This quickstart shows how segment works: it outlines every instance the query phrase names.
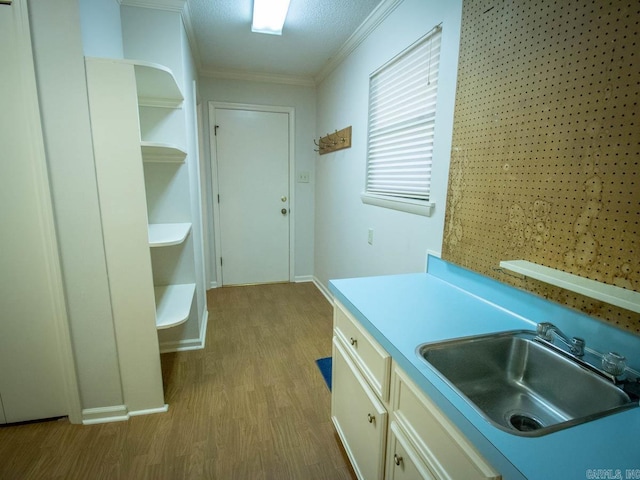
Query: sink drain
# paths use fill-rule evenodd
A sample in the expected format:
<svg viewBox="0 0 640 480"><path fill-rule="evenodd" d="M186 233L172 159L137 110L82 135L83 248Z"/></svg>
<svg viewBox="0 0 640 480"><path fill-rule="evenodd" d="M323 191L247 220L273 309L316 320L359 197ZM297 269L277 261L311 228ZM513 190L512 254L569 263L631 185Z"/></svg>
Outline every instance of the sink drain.
<svg viewBox="0 0 640 480"><path fill-rule="evenodd" d="M515 414L509 417L509 422L512 427L519 431L524 432L536 431L544 427L544 426L541 422L534 418L523 414Z"/></svg>

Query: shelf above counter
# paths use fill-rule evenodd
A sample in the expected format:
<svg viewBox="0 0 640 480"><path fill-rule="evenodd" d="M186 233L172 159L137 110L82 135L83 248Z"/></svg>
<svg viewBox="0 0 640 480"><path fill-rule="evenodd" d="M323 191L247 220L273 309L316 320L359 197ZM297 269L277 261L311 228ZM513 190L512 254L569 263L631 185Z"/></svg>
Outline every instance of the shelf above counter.
<svg viewBox="0 0 640 480"><path fill-rule="evenodd" d="M527 261L523 260L513 260L509 261L500 261L500 268L511 271L579 294L622 308L635 312L640 314L640 293L612 285L607 284Z"/></svg>
<svg viewBox="0 0 640 480"><path fill-rule="evenodd" d="M122 60L126 63L131 63L134 67L138 94L138 102L140 106L146 106L172 108L177 108L182 105L184 98L175 78L171 70L162 65L138 60Z"/></svg>
<svg viewBox="0 0 640 480"><path fill-rule="evenodd" d="M195 292L195 284L177 284L179 285L156 286L154 288L156 307L156 327L158 330L172 327L182 324L188 320Z"/></svg>
<svg viewBox="0 0 640 480"><path fill-rule="evenodd" d="M144 162L155 163L184 163L187 154L184 150L177 146L163 143L142 141L141 146L142 157Z"/></svg>
<svg viewBox="0 0 640 480"><path fill-rule="evenodd" d="M191 231L192 223L169 223L165 224L148 224L149 247L162 247L176 245L183 243Z"/></svg>

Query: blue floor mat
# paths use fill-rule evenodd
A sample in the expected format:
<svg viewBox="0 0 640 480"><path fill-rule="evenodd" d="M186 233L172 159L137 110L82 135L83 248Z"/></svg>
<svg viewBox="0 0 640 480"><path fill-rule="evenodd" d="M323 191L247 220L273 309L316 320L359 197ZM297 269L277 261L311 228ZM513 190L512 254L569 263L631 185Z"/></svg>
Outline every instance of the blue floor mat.
<svg viewBox="0 0 640 480"><path fill-rule="evenodd" d="M332 357L327 357L316 360L316 363L330 391L331 391L332 375Z"/></svg>

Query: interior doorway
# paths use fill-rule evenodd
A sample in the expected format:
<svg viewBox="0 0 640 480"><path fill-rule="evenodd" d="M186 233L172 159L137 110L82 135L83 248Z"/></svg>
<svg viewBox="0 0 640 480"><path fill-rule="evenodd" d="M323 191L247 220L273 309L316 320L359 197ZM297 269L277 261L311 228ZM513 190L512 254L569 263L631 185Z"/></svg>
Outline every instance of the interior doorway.
<svg viewBox="0 0 640 480"><path fill-rule="evenodd" d="M293 109L284 107L271 107L231 104L220 104L211 102L210 107L210 131L212 158L212 186L214 205L214 216L217 286L285 282L292 280L293 264L293 218L291 208L293 201L292 173L293 163L292 145Z"/></svg>

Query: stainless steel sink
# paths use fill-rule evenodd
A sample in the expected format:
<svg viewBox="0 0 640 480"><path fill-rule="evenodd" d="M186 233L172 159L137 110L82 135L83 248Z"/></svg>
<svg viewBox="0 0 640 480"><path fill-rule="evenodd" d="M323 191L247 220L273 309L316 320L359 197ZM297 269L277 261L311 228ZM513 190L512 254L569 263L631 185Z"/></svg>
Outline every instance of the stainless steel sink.
<svg viewBox="0 0 640 480"><path fill-rule="evenodd" d="M419 345L417 351L419 356L434 367L442 378L470 402L485 418L498 427L513 434L527 436L540 436L639 405L612 382L559 351L537 340L535 331L512 331L496 334L485 335Z"/></svg>

